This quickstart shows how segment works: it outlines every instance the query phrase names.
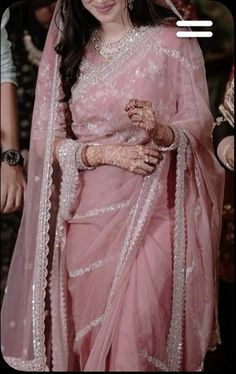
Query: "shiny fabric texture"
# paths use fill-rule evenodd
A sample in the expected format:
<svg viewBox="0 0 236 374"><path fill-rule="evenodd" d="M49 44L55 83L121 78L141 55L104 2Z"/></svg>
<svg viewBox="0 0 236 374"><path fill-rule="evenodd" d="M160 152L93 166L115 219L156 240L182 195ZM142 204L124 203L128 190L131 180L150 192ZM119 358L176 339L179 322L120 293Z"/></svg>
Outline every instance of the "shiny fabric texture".
<svg viewBox="0 0 236 374"><path fill-rule="evenodd" d="M58 28L52 22L40 66L33 119L26 205L10 270L2 312L2 353L9 365L19 370L34 371L200 371L208 348L216 345L219 340L217 320L217 267L224 179L223 171L214 156L210 137L213 120L208 107L208 95L202 54L196 40L176 38L176 27L164 25L135 29L133 35L122 50L117 53L111 61L106 60L88 45L81 67L81 78L74 86L69 104L60 103L60 82L58 70L58 58L53 50L58 38ZM124 109L132 97L152 101L158 121L175 126L179 133L179 145L176 151L164 153L163 160L152 175L145 177L107 165L81 172L76 169L74 159L75 146L72 140L66 137L70 126L77 141L84 143L111 144L145 144L148 139L144 131L133 127ZM53 159L53 143L57 137L64 138L67 145L59 166ZM73 120L68 121L68 110Z"/></svg>

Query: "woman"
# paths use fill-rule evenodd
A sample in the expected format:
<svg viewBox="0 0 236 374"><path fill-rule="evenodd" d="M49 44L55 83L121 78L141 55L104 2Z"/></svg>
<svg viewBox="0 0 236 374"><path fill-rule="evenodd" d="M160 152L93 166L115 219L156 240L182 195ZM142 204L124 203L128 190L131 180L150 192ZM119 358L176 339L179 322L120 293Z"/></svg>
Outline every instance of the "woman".
<svg viewBox="0 0 236 374"><path fill-rule="evenodd" d="M210 136L212 118L208 108L208 97L201 52L195 40L176 39L176 28L172 26L173 15L162 6L170 7L179 14L169 0L158 4L152 0L61 0L56 11L57 28L52 22L40 67L34 111L29 168L29 183L26 207L10 272L2 314L3 322L2 342L5 361L19 370L42 371L160 371L201 370L207 348L216 344L218 339L216 307L216 270L221 211L223 176L213 154ZM17 308L12 305L19 295Z"/></svg>

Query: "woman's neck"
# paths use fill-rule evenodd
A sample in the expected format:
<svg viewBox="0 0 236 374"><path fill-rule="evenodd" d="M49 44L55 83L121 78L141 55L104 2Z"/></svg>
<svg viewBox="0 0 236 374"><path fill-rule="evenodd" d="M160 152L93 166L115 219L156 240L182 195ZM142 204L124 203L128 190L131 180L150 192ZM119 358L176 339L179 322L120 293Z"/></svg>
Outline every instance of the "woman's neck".
<svg viewBox="0 0 236 374"><path fill-rule="evenodd" d="M133 27L128 17L119 22L105 23L101 25L100 32L101 30L102 37L104 41L110 41L112 42L120 39Z"/></svg>

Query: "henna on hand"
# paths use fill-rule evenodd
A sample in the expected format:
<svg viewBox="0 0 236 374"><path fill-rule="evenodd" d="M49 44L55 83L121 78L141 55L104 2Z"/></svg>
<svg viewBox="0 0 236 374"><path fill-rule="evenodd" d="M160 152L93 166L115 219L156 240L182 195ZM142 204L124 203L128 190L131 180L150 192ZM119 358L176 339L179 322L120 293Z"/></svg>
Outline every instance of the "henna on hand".
<svg viewBox="0 0 236 374"><path fill-rule="evenodd" d="M160 145L165 147L169 147L173 143L174 139L174 134L172 130L169 126L158 123L156 119L156 115L151 102L146 100L141 100L135 99L130 101L126 106L125 110L127 111L128 116L132 122L134 126L142 128L147 131L150 137Z"/></svg>
<svg viewBox="0 0 236 374"><path fill-rule="evenodd" d="M104 145L89 145L86 149L86 158L90 166L108 165L112 165L137 174L143 175L147 175L153 173L163 157L161 152L157 150L157 146L153 144L141 145L131 145L108 144Z"/></svg>

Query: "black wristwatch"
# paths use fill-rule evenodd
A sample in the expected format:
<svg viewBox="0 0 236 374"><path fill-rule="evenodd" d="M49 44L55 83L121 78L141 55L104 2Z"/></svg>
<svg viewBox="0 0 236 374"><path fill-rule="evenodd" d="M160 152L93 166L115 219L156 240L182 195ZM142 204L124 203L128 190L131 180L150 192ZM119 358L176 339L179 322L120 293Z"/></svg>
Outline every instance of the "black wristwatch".
<svg viewBox="0 0 236 374"><path fill-rule="evenodd" d="M5 162L9 165L11 166L15 166L18 165L23 166L24 162L24 160L22 156L19 151L18 151L14 149L10 149L3 152L2 151L1 158L1 162Z"/></svg>

